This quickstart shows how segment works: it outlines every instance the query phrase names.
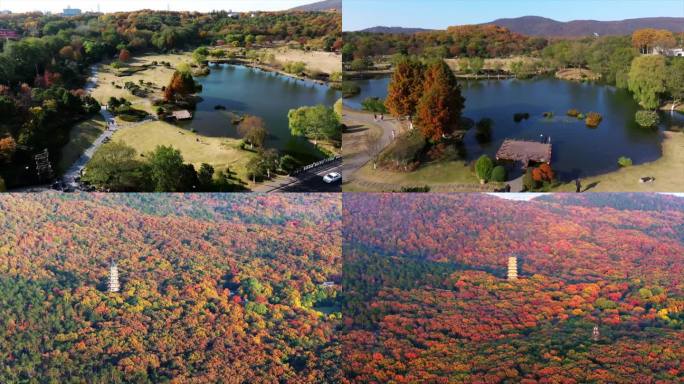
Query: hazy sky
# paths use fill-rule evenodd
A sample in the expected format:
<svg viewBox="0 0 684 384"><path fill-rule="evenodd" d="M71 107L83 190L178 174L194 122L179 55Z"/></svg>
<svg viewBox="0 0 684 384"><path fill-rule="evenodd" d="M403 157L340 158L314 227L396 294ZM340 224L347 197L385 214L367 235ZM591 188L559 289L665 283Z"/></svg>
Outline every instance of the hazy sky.
<svg viewBox="0 0 684 384"><path fill-rule="evenodd" d="M580 20L618 20L643 17L684 17L684 0L343 0L343 28L346 32L380 25L385 26L417 27L432 29L443 29L452 25L473 24L489 22L499 18L508 18L532 15L546 17L561 21Z"/></svg>
<svg viewBox="0 0 684 384"><path fill-rule="evenodd" d="M317 0L22 0L0 0L0 9L8 9L14 12L24 12L38 10L59 13L66 7L77 8L87 11L96 11L99 3L101 12L127 11L145 9L167 9L167 3L171 10L179 11L183 10L204 12L223 9L225 10L242 11L262 10L266 11L277 10L285 10L300 5L312 3Z"/></svg>

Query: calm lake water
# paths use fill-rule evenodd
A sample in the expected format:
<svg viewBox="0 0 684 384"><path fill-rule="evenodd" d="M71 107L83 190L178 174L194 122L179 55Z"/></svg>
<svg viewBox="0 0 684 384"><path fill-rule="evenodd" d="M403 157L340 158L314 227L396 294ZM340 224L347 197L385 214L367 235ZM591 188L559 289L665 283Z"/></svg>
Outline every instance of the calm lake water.
<svg viewBox="0 0 684 384"><path fill-rule="evenodd" d="M620 156L630 157L635 165L655 160L661 156L661 140L658 130L684 127L684 115L663 113L659 129L644 129L635 123L634 114L639 108L629 92L604 85L571 82L552 78L538 78L530 80L518 80L514 79L498 80L460 81L463 95L466 99L464 116L476 121L486 117L494 120L491 143L481 144L475 138L475 128L468 131L464 140L465 156L469 161L485 154L493 157L505 138L540 140L540 135L549 136L553 145L552 166L562 181L604 173L618 169L617 160ZM367 97L386 97L389 77L357 81L362 94L345 99L345 104L353 108L361 108L360 102ZM597 128L588 128L583 121L565 115L571 107L585 113L592 111L603 114L603 120ZM530 113L530 118L516 124L513 119L514 113ZM548 119L543 117L543 112L553 112L555 117Z"/></svg>
<svg viewBox="0 0 684 384"><path fill-rule="evenodd" d="M331 107L340 96L338 92L326 86L307 81L302 81L273 73L241 66L223 64L210 66L211 72L208 76L196 78L203 87L203 91L199 95L203 100L197 106L193 120L182 124L186 129L195 129L199 134L214 137L238 137L237 126L232 124L233 113L255 115L263 119L269 134L265 145L289 153L298 153L306 157L317 153L314 147L306 140L300 137L295 137L290 134L287 115L290 109L321 104ZM226 106L226 110L215 110L216 105Z"/></svg>

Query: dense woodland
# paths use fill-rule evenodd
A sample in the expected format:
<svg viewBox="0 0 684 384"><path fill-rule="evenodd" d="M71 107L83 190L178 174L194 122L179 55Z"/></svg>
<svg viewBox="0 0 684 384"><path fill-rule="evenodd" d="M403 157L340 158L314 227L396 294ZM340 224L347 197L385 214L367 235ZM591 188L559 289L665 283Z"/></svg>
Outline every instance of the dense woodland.
<svg viewBox="0 0 684 384"><path fill-rule="evenodd" d="M532 202L517 202L484 195L387 195L352 194L344 196L344 261L345 327L342 344L346 382L353 383L606 383L671 383L683 381L684 341L684 198L661 195L589 194L578 196L549 195ZM507 257L518 256L519 280L506 280Z"/></svg>
<svg viewBox="0 0 684 384"><path fill-rule="evenodd" d="M341 18L338 13L316 12L275 12L240 15L236 18L223 11L206 14L150 11L101 15L93 14L66 18L35 13L0 16L0 29L9 29L17 32L21 38L17 41L0 41L0 122L0 186L37 183L33 156L45 148L49 150L52 162L56 163L60 148L67 142L69 132L74 123L97 112L100 106L82 90L91 64L114 58L125 58L147 51L167 52L193 48L203 45L229 44L238 47L284 43L304 49L337 50L341 45Z"/></svg>
<svg viewBox="0 0 684 384"><path fill-rule="evenodd" d="M42 194L24 195L8 194L0 197L0 308L0 383L120 383L203 382L324 383L337 381L339 349L333 336L341 315L337 297L339 284L323 286L326 281L339 282L341 271L341 200L320 195L261 196L235 195ZM121 293L106 293L110 259L118 261Z"/></svg>

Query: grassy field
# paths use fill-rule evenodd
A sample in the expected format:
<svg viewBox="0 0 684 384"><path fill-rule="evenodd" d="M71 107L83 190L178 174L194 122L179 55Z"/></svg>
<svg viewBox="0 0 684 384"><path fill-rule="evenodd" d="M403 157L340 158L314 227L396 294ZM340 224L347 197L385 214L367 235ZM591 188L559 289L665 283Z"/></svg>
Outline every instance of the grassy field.
<svg viewBox="0 0 684 384"><path fill-rule="evenodd" d="M198 170L202 162L214 166L215 171L224 170L228 168L244 181L248 181L246 176L245 165L253 156L252 152L242 150L238 147L240 140L228 138L205 137L177 127L165 122L155 121L137 126L121 129L114 134L113 141L121 141L134 148L139 153L147 153L155 149L159 145L172 146L180 151L186 163L192 163Z"/></svg>
<svg viewBox="0 0 684 384"><path fill-rule="evenodd" d="M120 70L112 67L108 64L103 64L99 66L98 83L92 92L92 96L102 104L104 104L113 96L118 98L122 97L130 101L135 108L144 110L150 113L154 113L154 108L151 102L152 98L162 98L161 86L167 86L177 65L184 62L190 63L192 59L189 53L181 54L153 54L134 57L127 64L131 66L139 66L152 63L154 61L160 62L165 61L171 63L171 68L167 68L160 64L128 76L119 77L117 74ZM124 84L129 81L138 84L140 80L153 83L152 89L155 91L146 98L141 98L133 95L127 90L123 89ZM120 85L121 89L115 87Z"/></svg>
<svg viewBox="0 0 684 384"><path fill-rule="evenodd" d="M60 174L64 173L81 155L107 128L104 119L98 114L92 118L82 122L72 128L70 135L69 142L62 148L60 161L57 166L57 172Z"/></svg>
<svg viewBox="0 0 684 384"><path fill-rule="evenodd" d="M555 77L559 79L572 81L593 80L591 81L600 79L601 75L590 70L581 68L567 68L559 70L555 73Z"/></svg>
<svg viewBox="0 0 684 384"><path fill-rule="evenodd" d="M617 171L581 180L583 188L593 185L589 190L593 192L681 192L684 188L684 133L678 132L665 132L662 157L655 161L648 163L627 167ZM575 192L574 182L560 186L552 192ZM655 183L639 183L640 177L655 177Z"/></svg>
<svg viewBox="0 0 684 384"><path fill-rule="evenodd" d="M355 179L342 187L345 192L366 192L371 190L364 186L364 182L392 185L396 188L389 188L388 191L401 189L403 187L418 187L427 185L432 189L442 187L448 187L449 185L472 186L479 187L479 181L464 160L453 160L451 161L442 161L423 165L413 172L397 172L382 170L378 169L374 170L372 164L367 164L357 171L354 175ZM492 184L492 188L497 187Z"/></svg>
<svg viewBox="0 0 684 384"><path fill-rule="evenodd" d="M285 47L278 48L267 48L262 50L274 54L276 60L283 64L289 62L294 62L299 61L305 63L307 68L328 74L335 72L342 72L342 67L341 56L335 53L318 51L310 51L308 52L300 50L292 49Z"/></svg>

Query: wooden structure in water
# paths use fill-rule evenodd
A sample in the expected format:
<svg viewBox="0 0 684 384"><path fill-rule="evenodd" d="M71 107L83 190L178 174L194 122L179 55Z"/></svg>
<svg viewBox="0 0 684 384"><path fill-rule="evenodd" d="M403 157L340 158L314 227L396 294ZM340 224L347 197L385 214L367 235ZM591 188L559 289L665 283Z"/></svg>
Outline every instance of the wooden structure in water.
<svg viewBox="0 0 684 384"><path fill-rule="evenodd" d="M496 160L510 160L522 163L524 168L527 168L530 162L551 164L552 148L551 143L534 141L509 139L505 139L496 154Z"/></svg>

